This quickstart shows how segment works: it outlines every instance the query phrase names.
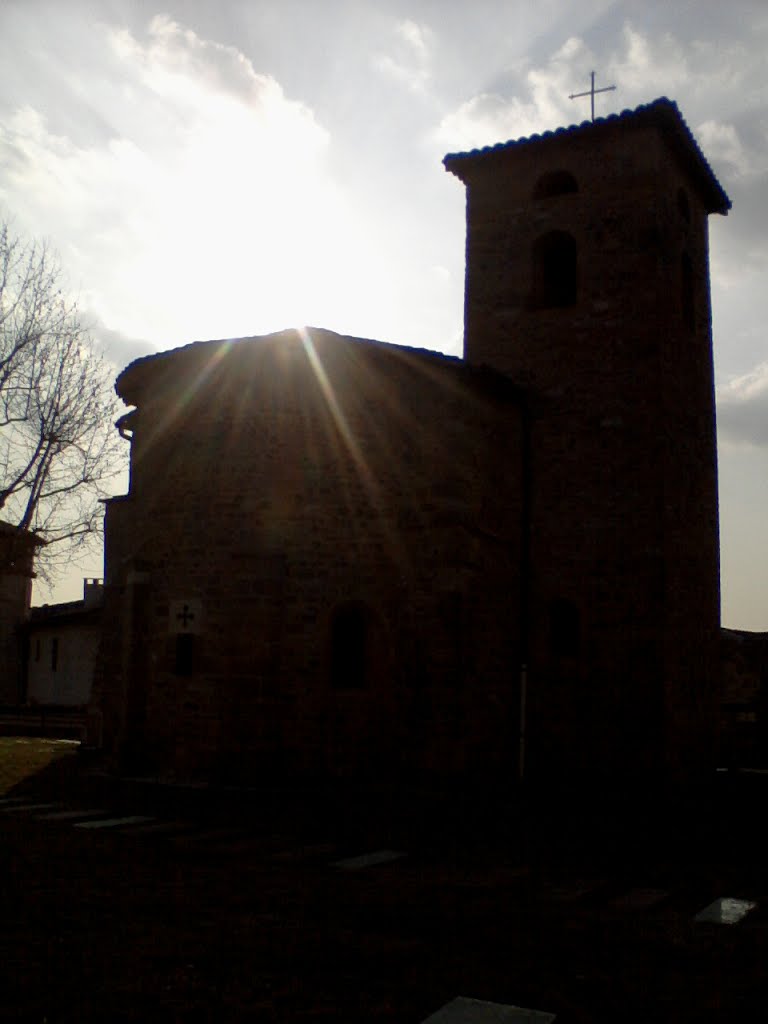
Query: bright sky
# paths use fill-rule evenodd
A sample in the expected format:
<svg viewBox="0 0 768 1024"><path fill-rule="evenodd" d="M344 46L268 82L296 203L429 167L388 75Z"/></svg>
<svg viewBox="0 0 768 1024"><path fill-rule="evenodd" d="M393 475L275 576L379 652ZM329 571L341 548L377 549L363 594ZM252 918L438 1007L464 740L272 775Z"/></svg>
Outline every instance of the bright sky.
<svg viewBox="0 0 768 1024"><path fill-rule="evenodd" d="M569 93L588 88L590 70L618 90L596 98L598 116L666 96L676 100L735 207L727 218L711 218L711 272L719 408L723 623L733 627L768 630L768 370L763 305L768 287L768 7L763 0L579 0L411 0L165 0L3 0L0 10L0 208L22 233L51 240L117 369L139 355L201 339L253 335L303 323L384 340L460 353L464 270L464 190L441 166L442 155L584 120L589 100L569 101ZM82 566L53 593L56 601L79 596L81 575L101 575L98 563Z"/></svg>

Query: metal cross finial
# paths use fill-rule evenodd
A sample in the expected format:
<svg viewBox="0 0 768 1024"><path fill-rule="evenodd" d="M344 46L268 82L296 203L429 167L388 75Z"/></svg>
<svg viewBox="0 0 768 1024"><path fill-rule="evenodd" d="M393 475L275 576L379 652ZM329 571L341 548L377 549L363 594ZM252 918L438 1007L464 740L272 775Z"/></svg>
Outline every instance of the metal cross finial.
<svg viewBox="0 0 768 1024"><path fill-rule="evenodd" d="M598 89L595 89L595 71L591 71L591 86L590 90L576 94L570 94L568 98L573 99L583 97L589 95L591 99L591 119L593 123L595 119L594 102L595 94L617 89L615 85Z"/></svg>

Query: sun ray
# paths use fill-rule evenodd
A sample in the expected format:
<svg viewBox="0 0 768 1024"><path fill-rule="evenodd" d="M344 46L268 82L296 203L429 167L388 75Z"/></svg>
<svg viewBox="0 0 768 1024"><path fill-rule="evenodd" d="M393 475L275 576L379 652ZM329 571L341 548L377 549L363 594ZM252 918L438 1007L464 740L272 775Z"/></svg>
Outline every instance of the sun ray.
<svg viewBox="0 0 768 1024"><path fill-rule="evenodd" d="M376 513L390 548L393 557L404 574L410 575L411 562L404 544L392 525L391 519L388 515L382 490L368 463L334 391L333 386L323 365L308 328L300 326L297 330L307 357L340 437L347 450L372 507Z"/></svg>
<svg viewBox="0 0 768 1024"><path fill-rule="evenodd" d="M165 415L161 417L155 427L144 437L141 451L137 456L137 460L148 454L156 443L160 440L189 405L201 387L223 360L234 344L233 340L225 340L211 353L211 357L192 378L177 400L170 407Z"/></svg>

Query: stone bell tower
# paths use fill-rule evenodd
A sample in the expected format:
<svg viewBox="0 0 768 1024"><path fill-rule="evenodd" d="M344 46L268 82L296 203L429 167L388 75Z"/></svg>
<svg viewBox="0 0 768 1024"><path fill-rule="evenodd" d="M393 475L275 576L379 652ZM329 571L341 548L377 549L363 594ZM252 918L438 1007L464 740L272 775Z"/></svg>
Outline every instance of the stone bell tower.
<svg viewBox="0 0 768 1024"><path fill-rule="evenodd" d="M707 215L727 212L731 205L674 103L664 98L637 109L578 126L445 158L445 166L467 186L465 359L500 370L526 389L530 399L529 559L524 630L529 684L527 725L528 772L534 775L688 778L714 763L719 624L719 574L715 420L708 266Z"/></svg>

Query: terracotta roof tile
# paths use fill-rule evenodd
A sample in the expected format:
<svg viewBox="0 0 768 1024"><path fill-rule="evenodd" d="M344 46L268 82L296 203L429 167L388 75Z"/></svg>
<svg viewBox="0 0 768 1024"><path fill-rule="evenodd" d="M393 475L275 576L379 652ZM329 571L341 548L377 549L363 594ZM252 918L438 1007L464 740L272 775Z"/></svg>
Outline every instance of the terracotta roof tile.
<svg viewBox="0 0 768 1024"><path fill-rule="evenodd" d="M664 96L649 103L590 121L584 121L580 123L464 152L447 154L443 161L445 169L462 178L462 168L470 166L479 159L484 160L491 154L507 153L518 148L545 143L568 136L583 135L602 131L606 125L648 123L655 123L683 158L704 187L710 203L710 212L725 213L731 208L731 202L715 175L675 102Z"/></svg>

